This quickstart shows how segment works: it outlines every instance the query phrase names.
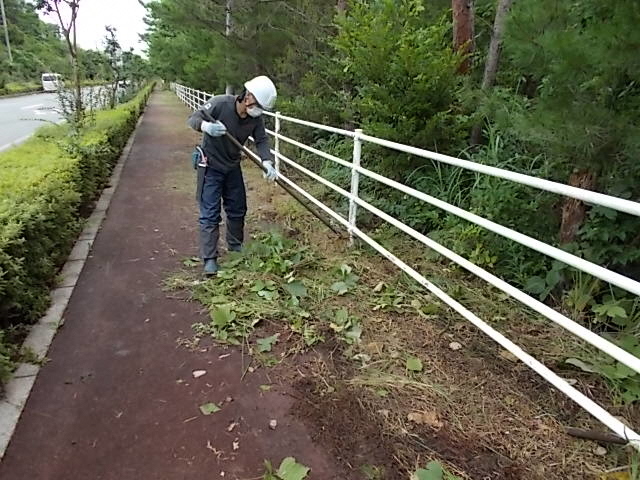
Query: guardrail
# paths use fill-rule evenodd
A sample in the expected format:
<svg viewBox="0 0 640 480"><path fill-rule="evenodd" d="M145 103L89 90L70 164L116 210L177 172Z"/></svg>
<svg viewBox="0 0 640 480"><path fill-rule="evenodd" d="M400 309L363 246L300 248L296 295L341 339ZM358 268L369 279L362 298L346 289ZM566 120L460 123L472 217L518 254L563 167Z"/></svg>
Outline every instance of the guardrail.
<svg viewBox="0 0 640 480"><path fill-rule="evenodd" d="M554 386L573 400L636 449L640 451L640 435L496 330L357 227L357 209L363 208L494 286L640 374L640 359L569 318L412 228L362 199L358 195L360 174L464 219L634 294L640 296L640 282L624 276L528 236L440 200L362 167L362 143L367 142L395 150L511 181L640 217L640 203L465 160L394 142L367 135L361 130L351 131L307 121L275 113L264 112L275 119L275 130L266 130L274 139L274 154L276 167L282 180L346 228L352 239L359 238L389 260ZM280 134L283 121L345 136L353 140L353 154L350 162ZM348 191L334 184L282 154L279 147L281 140L351 170L351 185ZM280 172L280 161L331 189L349 200L349 211L346 218L314 197ZM211 94L173 83L172 88L180 99L195 111L210 98Z"/></svg>

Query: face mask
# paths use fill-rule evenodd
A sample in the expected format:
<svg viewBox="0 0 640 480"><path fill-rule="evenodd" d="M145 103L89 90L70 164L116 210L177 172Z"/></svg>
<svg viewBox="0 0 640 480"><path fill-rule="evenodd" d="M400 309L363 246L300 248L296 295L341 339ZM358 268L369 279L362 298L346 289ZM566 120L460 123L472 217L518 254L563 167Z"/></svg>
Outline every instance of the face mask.
<svg viewBox="0 0 640 480"><path fill-rule="evenodd" d="M252 117L255 118L256 118L262 115L263 111L261 108L254 106L247 108L247 114Z"/></svg>

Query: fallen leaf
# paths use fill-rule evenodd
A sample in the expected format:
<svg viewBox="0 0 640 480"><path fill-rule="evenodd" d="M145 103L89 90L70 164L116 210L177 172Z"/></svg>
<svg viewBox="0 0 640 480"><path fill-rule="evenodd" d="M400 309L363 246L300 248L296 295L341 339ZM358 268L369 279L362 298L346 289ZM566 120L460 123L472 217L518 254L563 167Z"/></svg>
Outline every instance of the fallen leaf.
<svg viewBox="0 0 640 480"><path fill-rule="evenodd" d="M384 286L384 282L380 282L374 287L373 292L376 293L380 292L383 288Z"/></svg>
<svg viewBox="0 0 640 480"><path fill-rule="evenodd" d="M456 351L462 349L462 345L458 342L452 342L449 344L449 348L454 351Z"/></svg>
<svg viewBox="0 0 640 480"><path fill-rule="evenodd" d="M275 430L277 427L277 420L273 419L269 422L269 428L273 430Z"/></svg>
<svg viewBox="0 0 640 480"><path fill-rule="evenodd" d="M425 412L412 412L408 414L408 420L414 423L421 425L425 425L433 428L437 430L443 427L443 422L439 420L437 413L433 411L429 411Z"/></svg>
<svg viewBox="0 0 640 480"><path fill-rule="evenodd" d="M193 377L195 378L199 378L205 375L208 372L205 370L194 370L192 373Z"/></svg>
<svg viewBox="0 0 640 480"><path fill-rule="evenodd" d="M236 451L240 448L239 441L235 440L237 441L233 441L232 446L233 450Z"/></svg>
<svg viewBox="0 0 640 480"><path fill-rule="evenodd" d="M237 422L233 422L227 427L227 431L230 432L232 432L238 425L238 423Z"/></svg>
<svg viewBox="0 0 640 480"><path fill-rule="evenodd" d="M271 385L260 385L260 390L264 392L266 391L270 391L271 389Z"/></svg>
<svg viewBox="0 0 640 480"><path fill-rule="evenodd" d="M214 403L210 402L205 404L204 404L199 407L203 415L210 415L217 412L221 410L219 406Z"/></svg>

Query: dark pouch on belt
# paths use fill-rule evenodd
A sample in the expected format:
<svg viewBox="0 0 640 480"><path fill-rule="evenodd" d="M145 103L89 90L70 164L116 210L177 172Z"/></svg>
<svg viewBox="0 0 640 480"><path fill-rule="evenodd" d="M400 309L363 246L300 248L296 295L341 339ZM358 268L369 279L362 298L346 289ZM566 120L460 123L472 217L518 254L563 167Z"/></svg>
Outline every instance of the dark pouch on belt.
<svg viewBox="0 0 640 480"><path fill-rule="evenodd" d="M203 167L203 168L207 166L207 158L200 146L196 146L192 154L192 167L195 169L199 167Z"/></svg>

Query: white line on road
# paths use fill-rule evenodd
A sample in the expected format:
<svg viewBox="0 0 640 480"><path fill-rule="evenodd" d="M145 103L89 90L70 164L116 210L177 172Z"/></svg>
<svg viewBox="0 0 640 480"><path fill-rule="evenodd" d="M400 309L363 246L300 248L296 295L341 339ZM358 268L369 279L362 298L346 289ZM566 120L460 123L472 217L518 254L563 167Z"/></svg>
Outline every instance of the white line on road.
<svg viewBox="0 0 640 480"><path fill-rule="evenodd" d="M21 110L33 109L39 107L43 106L45 104L40 103L40 104L31 105L29 106L21 107Z"/></svg>
<svg viewBox="0 0 640 480"><path fill-rule="evenodd" d="M12 142L7 144L0 147L0 152L4 152L3 151L18 145L23 142L25 141L33 135L33 133L24 136Z"/></svg>

